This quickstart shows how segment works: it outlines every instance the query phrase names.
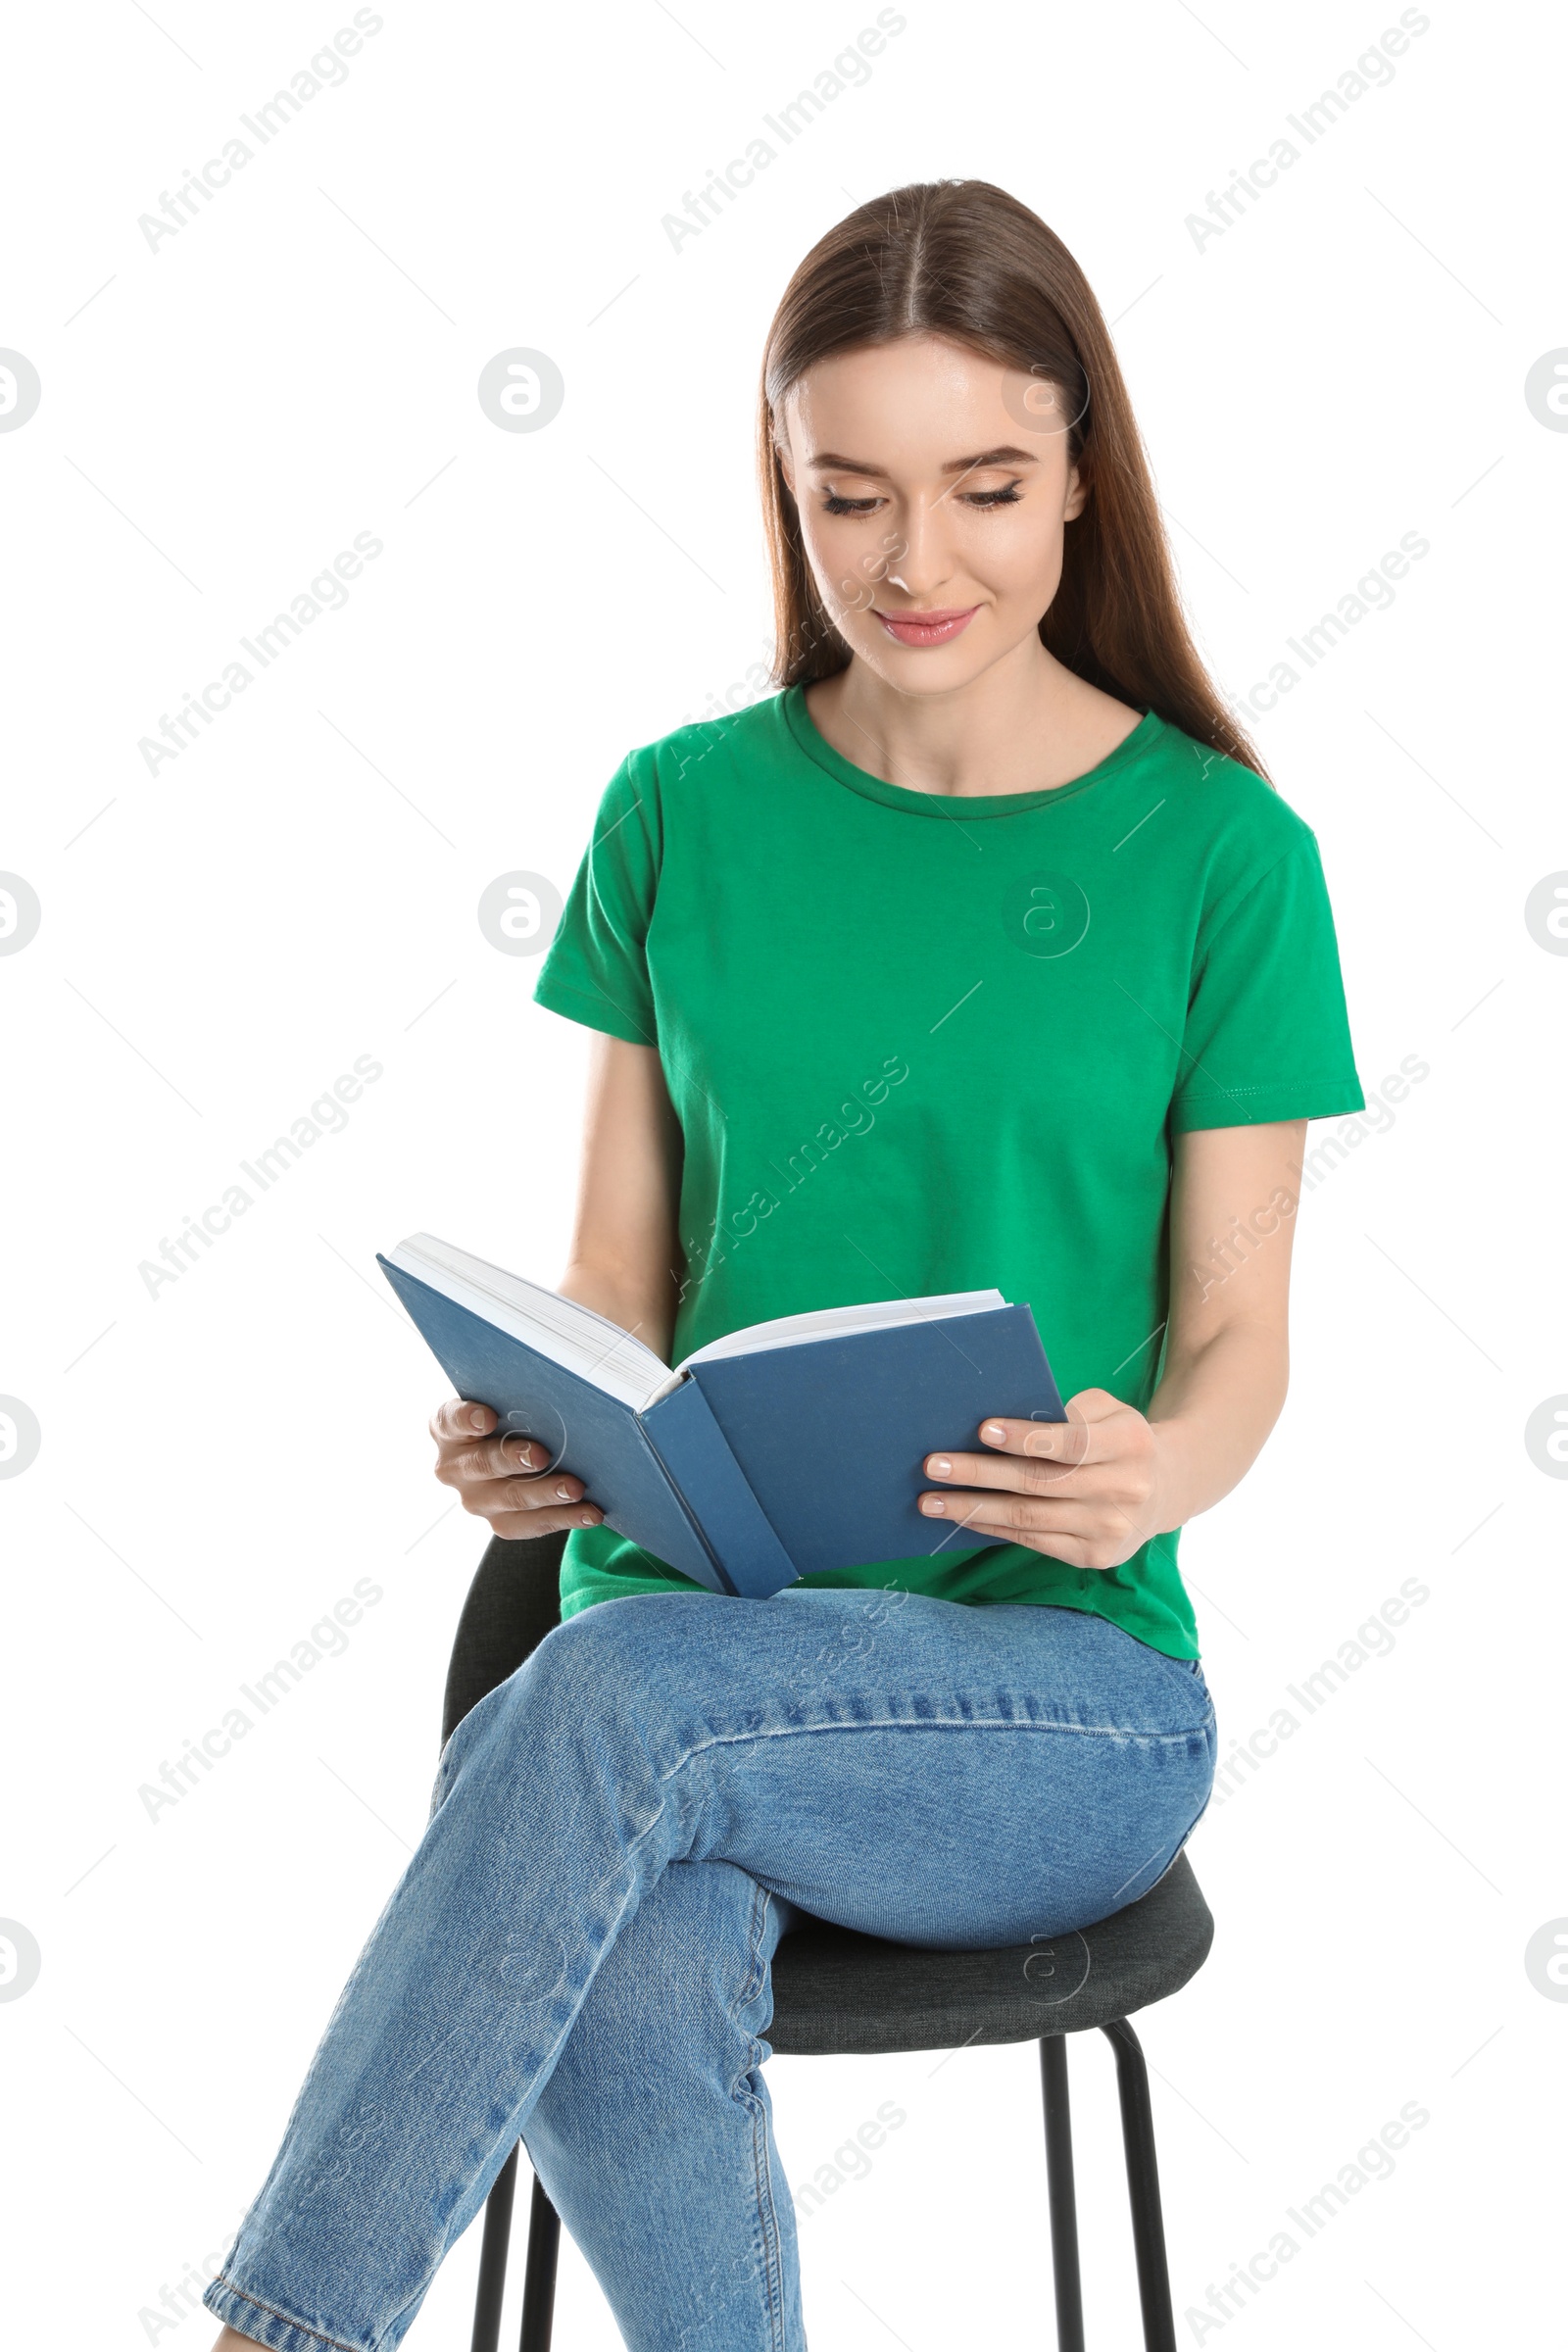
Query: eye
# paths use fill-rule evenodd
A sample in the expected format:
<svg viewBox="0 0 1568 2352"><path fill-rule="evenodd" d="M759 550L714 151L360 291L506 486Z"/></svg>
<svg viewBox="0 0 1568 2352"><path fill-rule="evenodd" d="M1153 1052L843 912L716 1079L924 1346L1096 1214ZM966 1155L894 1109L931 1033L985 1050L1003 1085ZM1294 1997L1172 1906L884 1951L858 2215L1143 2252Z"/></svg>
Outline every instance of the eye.
<svg viewBox="0 0 1568 2352"><path fill-rule="evenodd" d="M1011 483L1002 490L963 494L965 502L978 509L991 509L1006 504L1021 503L1017 483Z"/></svg>
<svg viewBox="0 0 1568 2352"><path fill-rule="evenodd" d="M824 497L823 512L836 515L863 514L871 512L881 502L874 497L848 499L830 491Z"/></svg>

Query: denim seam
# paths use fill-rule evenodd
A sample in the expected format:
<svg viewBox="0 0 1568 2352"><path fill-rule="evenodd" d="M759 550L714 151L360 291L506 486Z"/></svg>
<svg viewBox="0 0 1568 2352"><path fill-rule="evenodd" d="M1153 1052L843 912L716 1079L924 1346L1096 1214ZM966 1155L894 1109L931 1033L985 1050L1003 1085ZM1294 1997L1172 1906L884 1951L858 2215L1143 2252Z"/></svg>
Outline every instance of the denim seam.
<svg viewBox="0 0 1568 2352"><path fill-rule="evenodd" d="M358 2348L343 2344L340 2339L326 2337L291 2316L264 2302L220 2272L214 2282L236 2294L253 2309L277 2319L318 2342L332 2346L332 2352L358 2352Z"/></svg>
<svg viewBox="0 0 1568 2352"><path fill-rule="evenodd" d="M753 2160L759 2219L762 2244L764 2296L771 2342L782 2352L784 2319L781 2269L781 2252L766 2151L766 2121L759 2102L753 2101Z"/></svg>
<svg viewBox="0 0 1568 2352"><path fill-rule="evenodd" d="M778 2352L783 2352L784 2313L782 2279L782 2250L767 2160L765 2115L760 2100L749 2094L748 2102L752 2109L754 2180L762 2252L762 2273L770 2334ZM752 1968L742 1999L731 2005L732 2020L739 2032L738 2009L750 2001L767 1974L762 1945L771 1894L759 1881L754 1889L751 1930ZM747 2035L754 2063L760 2063L760 2046L756 2034Z"/></svg>
<svg viewBox="0 0 1568 2352"><path fill-rule="evenodd" d="M1212 1736L1212 1714L1188 1728L1166 1733L1129 1731L1113 1726L1089 1726L1011 1719L914 1720L896 1718L793 1726L718 1735L692 1743L658 1778L661 1786L710 1749L775 1739L835 1733L896 1730L914 1732L962 1732L990 1730L1054 1733L1123 1740L1145 1745L1182 1743L1197 1736ZM638 1845L656 1824L651 1822L632 1843Z"/></svg>
<svg viewBox="0 0 1568 2352"><path fill-rule="evenodd" d="M751 1920L749 1925L750 1972L740 1991L731 2004L731 2022L740 2031L738 2012L750 2003L762 1984L765 1968L761 1946L765 1925L768 1891L760 1882L755 1882ZM754 2053L757 2047L755 2035L748 2034Z"/></svg>

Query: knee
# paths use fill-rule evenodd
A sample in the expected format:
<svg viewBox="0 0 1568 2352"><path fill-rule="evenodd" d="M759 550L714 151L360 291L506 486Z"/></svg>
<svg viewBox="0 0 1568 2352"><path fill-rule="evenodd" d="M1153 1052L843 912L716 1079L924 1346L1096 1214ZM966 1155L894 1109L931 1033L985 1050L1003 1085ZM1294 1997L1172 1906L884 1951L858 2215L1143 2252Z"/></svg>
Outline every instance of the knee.
<svg viewBox="0 0 1568 2352"><path fill-rule="evenodd" d="M519 1791L547 1780L573 1787L616 1786L643 1826L668 1807L671 1838L692 1828L691 1809L730 1749L713 1736L715 1723L732 1730L738 1721L732 1671L712 1672L713 1621L703 1622L702 1596L649 1594L597 1602L554 1629L515 1672L476 1705L456 1729L441 1756L431 1807L432 1820L460 1784L482 1786L486 1802L508 1806ZM715 1610L736 1605L713 1597Z"/></svg>
<svg viewBox="0 0 1568 2352"><path fill-rule="evenodd" d="M679 1613L679 1603L662 1595L645 1593L592 1604L556 1627L512 1679L514 1704L524 1710L553 1709L574 1723L601 1723L619 1714L643 1712L670 1683L671 1617Z"/></svg>
<svg viewBox="0 0 1568 2352"><path fill-rule="evenodd" d="M443 1759L443 1779L448 1782L465 1757L483 1753L493 1767L542 1748L557 1753L576 1743L651 1736L666 1717L665 1699L679 1690L681 1678L671 1663L670 1617L679 1614L679 1603L661 1595L634 1595L589 1606L554 1629L512 1675L477 1704L454 1732Z"/></svg>

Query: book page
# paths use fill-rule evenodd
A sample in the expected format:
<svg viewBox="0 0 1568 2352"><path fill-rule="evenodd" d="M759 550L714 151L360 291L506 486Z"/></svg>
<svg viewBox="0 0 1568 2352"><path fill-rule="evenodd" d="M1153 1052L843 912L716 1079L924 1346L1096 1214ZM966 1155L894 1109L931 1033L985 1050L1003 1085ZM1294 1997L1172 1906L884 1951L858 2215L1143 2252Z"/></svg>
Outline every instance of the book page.
<svg viewBox="0 0 1568 2352"><path fill-rule="evenodd" d="M633 1408L640 1408L669 1378L668 1366L637 1338L593 1309L502 1269L422 1232L407 1238L387 1256L393 1264Z"/></svg>
<svg viewBox="0 0 1568 2352"><path fill-rule="evenodd" d="M986 1290L826 1308L770 1320L730 1333L694 1351L675 1368L677 1376L690 1365L726 1356L760 1352L778 1348L929 1320L937 1320L1002 1308L1007 1303L999 1290Z"/></svg>

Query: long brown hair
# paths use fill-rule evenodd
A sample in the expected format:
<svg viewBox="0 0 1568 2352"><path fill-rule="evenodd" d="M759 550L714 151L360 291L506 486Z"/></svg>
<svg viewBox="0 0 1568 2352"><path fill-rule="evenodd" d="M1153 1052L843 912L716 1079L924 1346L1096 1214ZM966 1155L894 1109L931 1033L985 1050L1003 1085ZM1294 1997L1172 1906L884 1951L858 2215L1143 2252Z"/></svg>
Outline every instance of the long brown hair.
<svg viewBox="0 0 1568 2352"><path fill-rule="evenodd" d="M759 452L777 630L774 683L807 685L847 667L852 651L825 609L806 556L797 506L784 478L774 438L785 396L808 369L831 354L916 334L936 334L1056 386L1074 422L1067 447L1089 488L1088 504L1066 527L1061 584L1038 630L1047 650L1075 674L1140 710L1151 710L1267 778L1257 752L1223 701L1196 649L1183 612L1147 458L1104 318L1079 265L1044 221L1002 188L981 180L940 180L892 190L850 213L801 261L778 306L763 353Z"/></svg>

